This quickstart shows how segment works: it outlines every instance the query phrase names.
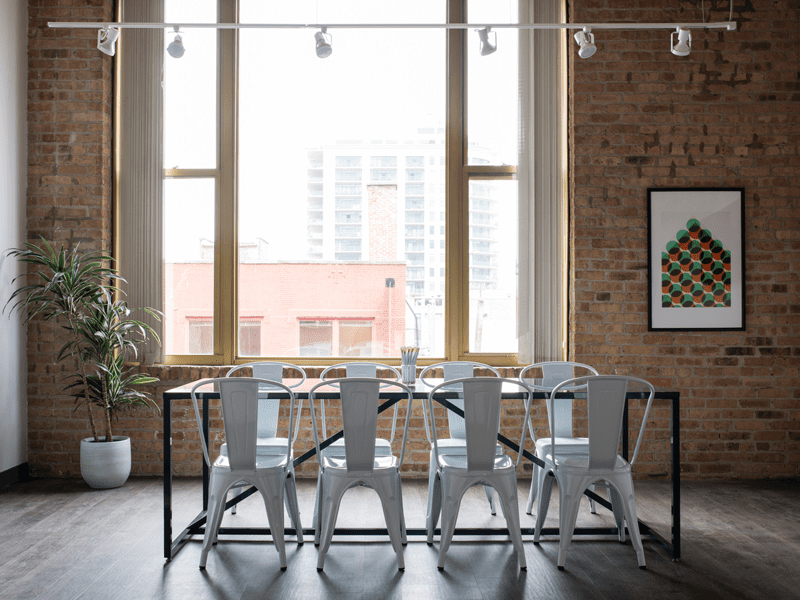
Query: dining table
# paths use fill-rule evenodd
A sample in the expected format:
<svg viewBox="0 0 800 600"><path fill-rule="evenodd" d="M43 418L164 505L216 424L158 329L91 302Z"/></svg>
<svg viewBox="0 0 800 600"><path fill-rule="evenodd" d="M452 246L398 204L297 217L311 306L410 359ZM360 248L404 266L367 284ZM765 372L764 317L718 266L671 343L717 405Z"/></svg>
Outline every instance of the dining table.
<svg viewBox="0 0 800 600"><path fill-rule="evenodd" d="M202 461L202 510L174 537L173 530L173 462L172 458L173 432L173 407L182 403L191 405L191 390L199 383L195 393L201 410L202 434L208 445L210 402L220 398L218 387L213 382L202 386L203 379L163 391L163 516L164 524L163 547L165 560L171 560L182 547L195 536L202 536L205 530L209 488L209 466ZM670 405L671 527L669 534L663 535L639 518L640 535L654 541L675 561L680 560L680 394L676 391L657 391L653 401L668 401ZM647 399L647 393L628 391L624 407L620 455L628 460L629 446L629 401ZM408 397L399 387L380 389L379 413L393 407ZM507 528L485 528L456 528L454 536L508 536ZM271 535L268 527L220 527L219 534L233 536ZM333 531L336 536L387 536L387 528L337 528ZM444 391L435 395L432 400L463 418L463 410L450 401L458 398L458 391ZM431 388L444 380L428 379L426 384L418 379L414 383L406 384L413 391L413 400L426 400ZM576 527L573 535L617 536L617 527ZM523 405L529 394L519 386L503 383L502 399L517 400ZM308 391L322 380L309 378L293 390L296 400L305 403L308 399ZM316 456L316 448L312 447L294 458L293 463L295 468ZM251 486L226 502L226 510L254 493L256 489ZM338 391L332 386L327 392L323 387L315 392L315 397L322 400L338 398ZM500 432L497 441L516 453L520 452L519 444ZM587 489L584 494L606 509L611 510L610 501ZM425 540L427 532L425 528L407 527L407 537ZM319 443L322 450L344 436L340 429ZM545 464L529 450L521 449L522 457L541 468ZM548 395L545 391L532 392L531 402L545 402ZM543 536L558 536L559 527L546 527L541 530ZM271 398L289 397L285 392L263 390ZM533 536L534 527L521 527L522 536ZM297 384L300 380L285 379L284 383L290 386ZM312 535L315 530L304 528L302 533ZM285 528L285 535L297 533L291 528ZM573 392L564 392L563 397L573 397ZM536 384L535 378L525 382ZM441 534L437 527L435 534Z"/></svg>

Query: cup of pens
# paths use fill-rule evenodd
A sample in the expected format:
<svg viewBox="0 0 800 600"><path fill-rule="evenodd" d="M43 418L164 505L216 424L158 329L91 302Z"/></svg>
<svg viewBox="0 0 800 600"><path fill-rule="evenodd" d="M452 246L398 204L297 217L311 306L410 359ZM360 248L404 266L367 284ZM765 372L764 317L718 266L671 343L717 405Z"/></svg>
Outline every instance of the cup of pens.
<svg viewBox="0 0 800 600"><path fill-rule="evenodd" d="M401 348L401 365L402 383L407 384L414 384L416 379L416 363L420 348L405 346Z"/></svg>

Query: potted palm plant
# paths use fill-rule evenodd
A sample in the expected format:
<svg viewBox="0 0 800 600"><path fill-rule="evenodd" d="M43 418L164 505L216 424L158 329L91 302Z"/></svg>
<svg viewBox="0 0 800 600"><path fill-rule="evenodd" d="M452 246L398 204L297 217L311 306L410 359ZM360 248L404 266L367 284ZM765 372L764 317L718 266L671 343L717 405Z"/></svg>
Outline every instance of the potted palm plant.
<svg viewBox="0 0 800 600"><path fill-rule="evenodd" d="M80 460L82 477L93 488L119 487L128 479L131 467L130 437L114 436L112 431L113 417L119 412L137 406L158 408L150 395L136 387L156 382L157 378L145 375L124 362L137 356L137 347L151 336L159 342L156 332L146 323L131 318L131 311L124 300L114 299L119 290L115 284L123 280L111 265L112 258L101 252L81 253L77 246L69 252L62 247L57 253L43 237L41 247L27 242L23 248L9 250L8 254L33 267L29 271L29 284L14 291L6 305L23 313L26 323L37 316L47 321L56 320L69 335L58 353L58 362L73 359L76 369L68 378L65 390L75 398L77 408L85 405L92 436L81 441ZM145 312L160 320L160 312L144 307Z"/></svg>

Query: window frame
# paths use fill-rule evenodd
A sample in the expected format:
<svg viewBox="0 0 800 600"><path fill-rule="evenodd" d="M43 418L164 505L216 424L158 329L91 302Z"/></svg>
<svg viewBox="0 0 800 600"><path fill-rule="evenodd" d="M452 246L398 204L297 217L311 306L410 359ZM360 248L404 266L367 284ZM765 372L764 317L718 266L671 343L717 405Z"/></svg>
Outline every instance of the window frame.
<svg viewBox="0 0 800 600"><path fill-rule="evenodd" d="M237 94L238 86L238 29L217 29L217 48L217 169L164 169L164 178L214 178L216 191L215 212L213 354L203 355L164 355L163 362L170 365L197 364L209 365L240 364L261 360L279 360L308 365L325 365L340 362L343 357L261 356L239 356L237 291L238 273L238 217L236 195L238 132ZM467 56L465 44L469 41L469 31L448 28L446 35L445 215L445 307L445 356L419 358L421 366L447 360L471 360L497 366L518 365L518 353L469 353L469 182L476 180L516 180L517 165L469 165L467 147ZM467 0L445 0L447 23L467 23ZM218 0L218 22L239 22L238 0ZM373 362L396 363L399 357L368 358ZM360 169L372 169L372 165L362 165Z"/></svg>

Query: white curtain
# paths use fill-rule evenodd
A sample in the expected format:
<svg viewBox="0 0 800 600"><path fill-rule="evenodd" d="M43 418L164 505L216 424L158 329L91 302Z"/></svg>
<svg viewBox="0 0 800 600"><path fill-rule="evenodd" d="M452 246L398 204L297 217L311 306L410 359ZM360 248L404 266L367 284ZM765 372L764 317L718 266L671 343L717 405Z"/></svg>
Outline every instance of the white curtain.
<svg viewBox="0 0 800 600"><path fill-rule="evenodd" d="M163 310L162 262L163 250L162 237L163 155L162 144L163 96L161 84L163 77L164 35L162 29L123 29L117 44L117 137L115 167L116 187L115 246L118 269L127 282L122 286L131 309L148 307ZM164 22L163 0L124 0L121 4L121 22ZM137 359L147 364L159 362L161 358L161 347L151 339ZM135 318L148 322L162 338L162 328L159 322L137 311Z"/></svg>
<svg viewBox="0 0 800 600"><path fill-rule="evenodd" d="M566 77L566 35L564 30L520 30L520 113L519 204L519 360L521 364L550 360L563 360L566 356L566 338L567 178ZM553 23L566 22L565 0L520 0L520 23Z"/></svg>

